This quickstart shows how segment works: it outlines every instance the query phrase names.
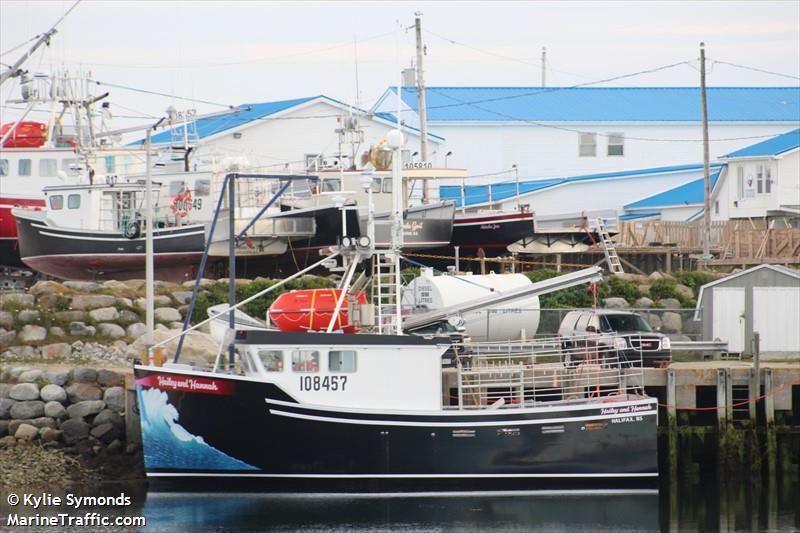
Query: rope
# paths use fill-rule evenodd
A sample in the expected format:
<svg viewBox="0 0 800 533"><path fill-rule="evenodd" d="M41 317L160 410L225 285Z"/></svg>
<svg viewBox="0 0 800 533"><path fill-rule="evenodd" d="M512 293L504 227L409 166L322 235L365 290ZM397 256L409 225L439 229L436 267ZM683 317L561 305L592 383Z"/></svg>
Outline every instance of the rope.
<svg viewBox="0 0 800 533"><path fill-rule="evenodd" d="M745 400L731 404L725 404L720 406L702 407L695 407L675 406L670 404L658 403L658 407L673 408L677 410L696 411L716 411L724 408L727 409L733 409L754 402L760 401L768 397L772 396L785 389L796 385L800 385L800 381L796 383L789 383L774 389L771 392L763 394L752 399Z"/></svg>
<svg viewBox="0 0 800 533"><path fill-rule="evenodd" d="M500 263L511 263L523 265L558 266L560 263L543 261L529 261L517 259L499 258L481 258L459 257L459 261L480 261ZM455 260L455 256L417 253L404 253L405 256L417 257L430 259ZM559 265L566 267L582 269L593 266L589 264L569 263L562 263Z"/></svg>

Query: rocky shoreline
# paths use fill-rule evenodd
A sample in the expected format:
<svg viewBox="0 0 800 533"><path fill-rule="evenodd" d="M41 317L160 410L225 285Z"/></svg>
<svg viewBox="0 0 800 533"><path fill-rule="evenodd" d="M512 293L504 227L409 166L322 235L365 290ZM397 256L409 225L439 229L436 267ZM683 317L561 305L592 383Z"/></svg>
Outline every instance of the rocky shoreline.
<svg viewBox="0 0 800 533"><path fill-rule="evenodd" d="M86 367L44 369L30 366L5 366L0 369L0 469L3 473L1 485L5 488L18 487L22 484L84 484L99 481L143 478L142 457L138 431L138 420L127 420L134 417L135 406L125 386L126 376L124 372Z"/></svg>

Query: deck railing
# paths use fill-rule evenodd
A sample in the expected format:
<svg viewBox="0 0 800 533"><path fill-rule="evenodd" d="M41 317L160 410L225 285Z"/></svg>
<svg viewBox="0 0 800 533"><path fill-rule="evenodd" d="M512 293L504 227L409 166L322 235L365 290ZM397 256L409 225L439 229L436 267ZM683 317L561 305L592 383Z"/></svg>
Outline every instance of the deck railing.
<svg viewBox="0 0 800 533"><path fill-rule="evenodd" d="M521 408L540 404L582 401L594 397L643 395L641 335L622 335L601 338L598 334L570 338L568 345L557 337L513 342L465 344L456 361L457 402L454 408L465 409ZM620 347L624 340L625 348Z"/></svg>

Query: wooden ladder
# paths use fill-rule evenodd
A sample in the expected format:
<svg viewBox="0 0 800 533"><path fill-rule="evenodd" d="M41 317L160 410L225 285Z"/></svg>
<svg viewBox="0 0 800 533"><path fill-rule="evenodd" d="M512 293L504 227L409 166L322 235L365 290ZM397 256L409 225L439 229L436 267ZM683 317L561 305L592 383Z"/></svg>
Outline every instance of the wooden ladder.
<svg viewBox="0 0 800 533"><path fill-rule="evenodd" d="M602 218L596 218L596 229L599 239L599 244L604 253L610 274L616 274L625 273L621 263L614 244Z"/></svg>

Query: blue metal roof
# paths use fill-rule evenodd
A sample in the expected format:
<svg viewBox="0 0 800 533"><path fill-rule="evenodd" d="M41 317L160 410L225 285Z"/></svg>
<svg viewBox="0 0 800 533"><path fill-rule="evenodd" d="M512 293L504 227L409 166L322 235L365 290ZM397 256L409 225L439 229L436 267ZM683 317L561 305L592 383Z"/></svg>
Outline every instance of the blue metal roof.
<svg viewBox="0 0 800 533"><path fill-rule="evenodd" d="M289 100L251 104L243 104L239 106L248 109L243 111L236 111L226 114L208 118L201 118L195 122L197 134L200 138L208 137L219 133L268 116L320 97L318 96L307 97ZM173 137L182 138L185 126L181 125L171 130L167 130L153 136L150 141L154 144L173 142ZM136 145L143 144L145 140L140 140L130 144Z"/></svg>
<svg viewBox="0 0 800 533"><path fill-rule="evenodd" d="M660 216L661 212L659 211L649 211L647 212L628 213L619 216L618 218L620 221L631 220Z"/></svg>
<svg viewBox="0 0 800 533"><path fill-rule="evenodd" d="M748 146L724 156L724 158L750 157L769 156L776 156L793 149L800 147L800 128L793 130L758 143Z"/></svg>
<svg viewBox="0 0 800 533"><path fill-rule="evenodd" d="M519 188L520 194L525 194L562 184L585 181L623 178L627 177L660 175L670 173L697 170L702 171L703 165L694 164L626 171L592 174L567 177L520 181ZM466 185L464 193L466 206L488 203L489 199L489 185ZM516 182L504 181L491 185L492 202L505 200L516 196ZM461 185L440 185L440 199L455 201L457 206L461 206ZM712 171L716 171L718 176L722 163L712 163L711 167Z"/></svg>
<svg viewBox="0 0 800 533"><path fill-rule="evenodd" d="M702 204L704 199L704 179L701 178L668 190L623 206L626 209L633 209L650 208L672 206L681 206ZM720 173L720 169L715 171L710 176L712 191L715 186Z"/></svg>
<svg viewBox="0 0 800 533"><path fill-rule="evenodd" d="M397 122L397 118L394 114L386 112L375 112L374 116L386 121L396 124ZM412 131L419 132L419 128L403 123L403 127ZM444 137L427 132L427 136L435 138L444 141Z"/></svg>
<svg viewBox="0 0 800 533"><path fill-rule="evenodd" d="M430 122L489 121L700 121L701 117L699 87L547 87L426 87L427 118ZM800 122L800 87L715 87L707 89L709 121L777 121ZM418 109L417 88L403 87L402 99L413 111ZM389 94L396 94L396 88L391 87L378 104Z"/></svg>

